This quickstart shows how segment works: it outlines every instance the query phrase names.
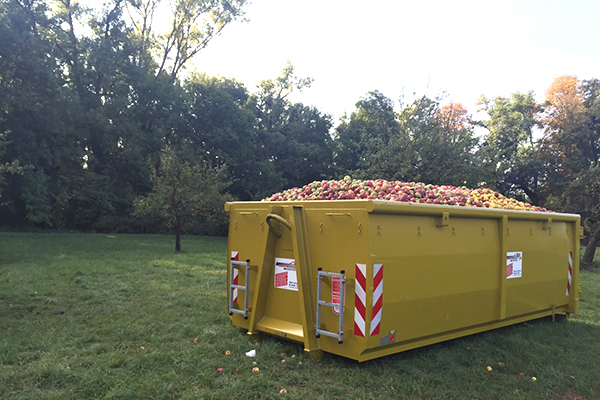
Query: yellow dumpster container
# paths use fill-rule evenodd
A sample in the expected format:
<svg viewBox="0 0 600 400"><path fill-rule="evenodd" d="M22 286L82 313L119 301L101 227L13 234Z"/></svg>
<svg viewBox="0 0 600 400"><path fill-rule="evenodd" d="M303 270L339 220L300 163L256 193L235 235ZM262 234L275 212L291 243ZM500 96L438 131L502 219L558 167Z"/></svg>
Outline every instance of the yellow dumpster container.
<svg viewBox="0 0 600 400"><path fill-rule="evenodd" d="M371 200L341 201L239 202L227 203L225 207L230 214L228 249L229 314L233 325L247 329L249 335L265 333L304 344L305 351L317 358L323 351L363 361L467 335L559 313L578 313L579 303L580 219L579 215L461 207Z"/></svg>

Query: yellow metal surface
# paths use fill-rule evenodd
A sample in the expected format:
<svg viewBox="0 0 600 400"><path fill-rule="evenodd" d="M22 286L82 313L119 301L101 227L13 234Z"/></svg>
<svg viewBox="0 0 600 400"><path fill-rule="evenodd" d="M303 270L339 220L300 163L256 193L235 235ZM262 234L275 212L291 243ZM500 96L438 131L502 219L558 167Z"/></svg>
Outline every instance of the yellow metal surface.
<svg viewBox="0 0 600 400"><path fill-rule="evenodd" d="M240 260L250 259L251 269L247 278L243 269L238 272L240 285L249 278L249 319L237 314L230 315L232 324L247 329L250 336L262 332L303 343L306 351L315 356L324 351L363 361L426 345L557 313L578 313L579 245L580 224L578 215L498 210L363 200L352 201L244 202L227 203L226 209L230 214L228 250L231 256L238 253ZM346 283L342 345L336 338L316 335L317 268L333 273L345 271ZM366 265L365 311L366 333L364 337L354 333L356 314L356 264ZM383 264L382 302L380 332L370 336L374 294L374 265ZM339 318L333 307L321 306L321 329L337 333ZM290 260L294 262L296 276L283 286L275 277ZM331 277L322 280L322 300L334 302ZM572 259L571 290L567 296L569 253ZM244 297L239 295L236 307L243 309Z"/></svg>

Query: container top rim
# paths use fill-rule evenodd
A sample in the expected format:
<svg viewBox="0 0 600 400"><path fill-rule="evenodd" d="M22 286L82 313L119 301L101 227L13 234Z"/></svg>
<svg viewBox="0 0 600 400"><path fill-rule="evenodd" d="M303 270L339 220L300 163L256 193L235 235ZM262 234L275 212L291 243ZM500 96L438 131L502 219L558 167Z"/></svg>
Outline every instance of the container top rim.
<svg viewBox="0 0 600 400"><path fill-rule="evenodd" d="M555 220L580 220L580 215L567 213L533 211L486 208L416 203L366 199L352 200L314 200L292 201L237 201L225 203L225 210L230 211L232 205L241 206L248 208L270 206L301 206L312 205L317 207L321 206L335 204L337 209L352 209L363 210L370 213L400 213L414 214L441 215L446 212L454 216L477 217L493 217L500 218L506 214L513 219L520 219L520 217L527 219L546 220L550 219Z"/></svg>

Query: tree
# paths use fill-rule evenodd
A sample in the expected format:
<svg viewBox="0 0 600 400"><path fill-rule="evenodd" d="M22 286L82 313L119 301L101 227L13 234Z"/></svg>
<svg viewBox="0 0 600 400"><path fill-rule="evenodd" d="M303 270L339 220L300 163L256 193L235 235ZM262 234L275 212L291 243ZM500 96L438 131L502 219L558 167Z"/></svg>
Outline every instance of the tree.
<svg viewBox="0 0 600 400"><path fill-rule="evenodd" d="M544 127L544 140L542 150L547 160L552 163L554 169L558 175L552 183L559 186L566 184L569 176L589 167L589 159L585 158L586 146L590 144L585 141L585 121L587 117L583 84L576 76L561 76L555 80L546 92L546 111L543 119Z"/></svg>
<svg viewBox="0 0 600 400"><path fill-rule="evenodd" d="M223 208L224 202L230 200L230 196L221 192L228 185L220 180L219 171L202 164L192 164L184 159L182 155L169 147L165 147L161 153L159 170L152 170L152 178L154 185L153 191L147 196L137 201L135 205L135 212L138 216L155 212L159 213L166 217L176 236L175 251L180 253L181 249L180 237L193 218L205 218L214 213L224 213Z"/></svg>
<svg viewBox="0 0 600 400"><path fill-rule="evenodd" d="M264 185L259 193L263 197L286 187L303 185L311 181L328 177L331 172L331 145L332 141L329 131L331 127L331 117L315 108L298 103L294 104L288 100L288 96L295 91L301 91L310 87L313 78L306 77L302 78L295 75L293 66L288 60L279 77L261 81L258 86L258 91L249 98L249 103L253 106L257 126L255 160L257 164L259 173L252 176Z"/></svg>
<svg viewBox="0 0 600 400"><path fill-rule="evenodd" d="M476 151L478 144L478 140L474 135L471 119L463 106L459 104L452 104L445 106L440 106L441 98L430 99L425 95L402 108L399 114L400 129L410 138L410 149L406 156L410 161L404 174L408 179L431 184L449 184L459 186L477 187L484 181L479 160L479 155Z"/></svg>
<svg viewBox="0 0 600 400"><path fill-rule="evenodd" d="M1 162L4 154L6 145L5 140L5 136L2 134L0 134L0 202L2 198L3 187L5 180L5 175L10 173L11 174L23 174L25 167L21 166L18 160L7 161L3 163ZM2 205L1 201L0 205Z"/></svg>
<svg viewBox="0 0 600 400"><path fill-rule="evenodd" d="M317 108L304 105L300 103L296 103L289 106L286 110L285 124L281 128L280 132L284 140L276 146L274 165L277 171L281 171L283 179L287 181L288 186L297 187L302 186L310 182L327 178L333 173L332 166L332 139L329 133L332 125L330 117L321 113Z"/></svg>
<svg viewBox="0 0 600 400"><path fill-rule="evenodd" d="M533 204L543 205L546 197L545 186L548 169L547 163L542 159L541 150L542 142L535 137L535 131L541 127L540 118L544 108L536 102L531 91L525 94L516 92L510 98L498 97L491 99L482 96L479 102L485 112L489 115L489 119L477 122L489 131L484 138L482 150L484 168L488 169L491 181L490 185L495 186L500 192L512 197L523 197L523 193Z"/></svg>
<svg viewBox="0 0 600 400"><path fill-rule="evenodd" d="M158 10L162 0L129 0L127 5L128 9L128 14L134 27L134 31L140 50L140 55L136 61L141 65L156 65L156 81L166 74L170 83L174 83L187 63L204 48L230 23L235 20L243 17L243 7L247 4L248 0L169 0L169 28L162 34L155 33L154 16L157 12L166 12L165 8ZM154 52L157 56L157 62L153 63L145 55L149 52Z"/></svg>
<svg viewBox="0 0 600 400"><path fill-rule="evenodd" d="M73 121L71 112L75 107L69 95L70 90L64 83L59 48L48 40L56 26L56 21L52 18L45 1L5 1L0 3L0 74L0 131L5 133L7 140L5 157L9 160L17 160L23 165L29 165L31 169L24 178L17 176L10 177L9 188L5 193L10 206L2 210L2 220L8 223L36 219L38 211L34 212L24 192L33 190L32 184L47 191L35 200L40 204L40 200L53 201L49 185L36 185L40 182L56 181L56 174L61 165L68 165L78 157L74 134L70 135L65 128ZM35 168L38 180L30 179Z"/></svg>
<svg viewBox="0 0 600 400"><path fill-rule="evenodd" d="M409 137L401 132L394 108L394 102L378 91L371 91L356 103L356 111L343 118L336 130L336 153L335 162L340 174L347 174L362 178L371 178L375 176L387 179L394 179L404 168L404 154Z"/></svg>
<svg viewBox="0 0 600 400"><path fill-rule="evenodd" d="M7 139L6 153L0 162L4 163L15 160L33 167L22 176L8 175L4 199L10 206L0 209L0 218L6 224L46 226L93 229L112 219L119 226L131 216L134 199L152 190L151 172L146 159L158 156L165 144L182 142L180 132L186 132L186 99L180 76L190 59L200 51L230 22L243 16L244 0L175 0L168 2L157 0L108 0L96 3L73 0L0 0L0 132L5 132ZM168 33L161 36L152 20L153 12L173 11Z"/></svg>
<svg viewBox="0 0 600 400"><path fill-rule="evenodd" d="M572 76L564 76L556 79L547 92L548 111L545 118L544 155L553 169L553 173L550 177L548 187L558 210L581 214L587 239L587 247L584 255L583 264L592 264L596 248L600 242L600 213L597 206L600 201L599 191L600 165L600 82L596 79L581 81Z"/></svg>
<svg viewBox="0 0 600 400"><path fill-rule="evenodd" d="M578 174L566 188L561 198L561 206L564 211L580 213L582 218L582 225L588 234L587 246L582 261L582 265L591 265L593 261L596 249L600 244L600 166L596 165L588 170Z"/></svg>
<svg viewBox="0 0 600 400"><path fill-rule="evenodd" d="M401 104L401 109L397 114L394 110L394 102L375 90L356 104L357 111L353 113L338 126L336 142L337 148L336 163L343 173L371 179L375 177L394 180L416 181L435 184L473 185L479 182L475 150L477 141L473 134L473 128L465 108L459 105L440 106L440 99L431 99L425 96L416 99L410 104Z"/></svg>
<svg viewBox="0 0 600 400"><path fill-rule="evenodd" d="M255 157L258 145L256 138L256 121L252 107L248 103L249 93L241 83L230 79L223 79L211 78L201 74L193 74L183 84L185 108L185 135L177 138L173 142L188 146L199 154L210 167L217 169L223 169L227 174L231 182L230 193L241 199L251 199L251 186L252 175L256 174L258 167Z"/></svg>

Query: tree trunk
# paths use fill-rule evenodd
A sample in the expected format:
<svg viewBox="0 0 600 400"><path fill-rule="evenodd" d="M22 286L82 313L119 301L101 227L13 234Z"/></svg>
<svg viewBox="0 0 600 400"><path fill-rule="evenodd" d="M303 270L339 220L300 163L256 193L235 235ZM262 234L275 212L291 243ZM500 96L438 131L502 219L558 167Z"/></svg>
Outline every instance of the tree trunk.
<svg viewBox="0 0 600 400"><path fill-rule="evenodd" d="M597 228L594 233L589 239L586 248L582 262L585 265L591 265L593 261L596 249L600 243L600 228Z"/></svg>
<svg viewBox="0 0 600 400"><path fill-rule="evenodd" d="M542 206L542 203L541 196L537 193L526 187L521 187L529 198L532 204L533 205L538 206Z"/></svg>
<svg viewBox="0 0 600 400"><path fill-rule="evenodd" d="M181 252L181 248L180 239L182 227L182 223L179 217L176 220L176 237L175 252L177 253Z"/></svg>

